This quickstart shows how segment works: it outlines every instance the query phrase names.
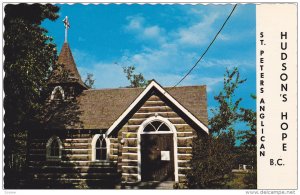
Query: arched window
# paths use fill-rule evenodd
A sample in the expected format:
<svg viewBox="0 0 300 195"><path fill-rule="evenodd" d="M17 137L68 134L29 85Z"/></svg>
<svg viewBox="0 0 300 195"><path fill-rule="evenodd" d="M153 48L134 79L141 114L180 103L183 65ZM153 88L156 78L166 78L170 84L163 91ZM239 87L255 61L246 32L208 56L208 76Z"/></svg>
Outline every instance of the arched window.
<svg viewBox="0 0 300 195"><path fill-rule="evenodd" d="M48 141L46 145L46 159L49 160L60 160L61 158L62 143L61 142L59 138L60 137L54 136L52 136Z"/></svg>
<svg viewBox="0 0 300 195"><path fill-rule="evenodd" d="M57 140L55 139L54 139L51 144L50 147L50 156L55 156L55 157L59 156L59 145Z"/></svg>
<svg viewBox="0 0 300 195"><path fill-rule="evenodd" d="M146 125L146 126L143 131L146 132L155 132L170 131L169 127L164 123L165 122L160 121L157 120L153 121Z"/></svg>
<svg viewBox="0 0 300 195"><path fill-rule="evenodd" d="M93 139L91 145L92 143L92 160L95 161L105 161L109 160L109 139L105 137L105 134L96 134Z"/></svg>
<svg viewBox="0 0 300 195"><path fill-rule="evenodd" d="M54 100L64 100L65 98L65 96L63 88L60 86L56 86L53 90L51 94L51 98L49 99Z"/></svg>
<svg viewBox="0 0 300 195"><path fill-rule="evenodd" d="M106 141L103 135L102 135L97 139L96 144L95 150L96 154L96 159L94 160L106 160L107 158L107 146Z"/></svg>

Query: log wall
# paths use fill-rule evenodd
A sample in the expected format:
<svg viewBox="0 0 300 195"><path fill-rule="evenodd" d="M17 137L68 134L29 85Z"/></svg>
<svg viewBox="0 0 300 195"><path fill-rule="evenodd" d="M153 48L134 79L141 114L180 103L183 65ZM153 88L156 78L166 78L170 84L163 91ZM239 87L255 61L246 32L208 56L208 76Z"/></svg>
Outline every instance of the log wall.
<svg viewBox="0 0 300 195"><path fill-rule="evenodd" d="M40 189L49 188L114 188L118 185L120 178L119 174L117 171L117 156L116 154L117 150L114 146L115 138L110 138L110 142L112 143L110 150L110 161L103 162L97 161L92 161L92 146L91 144L93 136L100 132L84 130L79 131L77 130L70 130L67 132L58 132L60 131L53 132L49 131L46 133L35 132L31 134L29 142L28 173L29 181L33 181L28 184L28 188L42 188ZM60 160L46 160L46 144L53 135L55 135L59 137L62 143L62 155Z"/></svg>
<svg viewBox="0 0 300 195"><path fill-rule="evenodd" d="M100 134L99 130L81 130L51 131L43 132L37 131L31 134L29 142L29 162L28 160L29 175L33 182L32 188L116 188L119 182L130 184L138 183L138 130L140 126L147 118L158 115L167 119L175 126L177 135L178 178L180 183L184 183L187 179L186 174L190 167L190 161L192 157L192 139L197 136L196 131L190 126L182 114L178 113L173 109L171 104L165 102L157 95L152 95L127 121L116 134L110 135L109 162L92 162L92 140L95 134ZM46 156L46 144L49 138L54 135L58 136L63 144L62 149L62 156L60 161L47 161Z"/></svg>
<svg viewBox="0 0 300 195"><path fill-rule="evenodd" d="M186 174L190 167L190 160L192 157L192 142L193 138L197 135L196 131L177 113L158 96L153 94L142 106L127 122L121 129L118 133L118 139L120 144L121 140L125 142L121 146L121 155L118 156L118 160L119 164L118 166L122 173L122 182L127 183L134 183L138 182L138 130L141 124L148 118L154 116L156 114L169 120L175 126L177 133L177 148L178 170L179 182L182 183L186 181Z"/></svg>

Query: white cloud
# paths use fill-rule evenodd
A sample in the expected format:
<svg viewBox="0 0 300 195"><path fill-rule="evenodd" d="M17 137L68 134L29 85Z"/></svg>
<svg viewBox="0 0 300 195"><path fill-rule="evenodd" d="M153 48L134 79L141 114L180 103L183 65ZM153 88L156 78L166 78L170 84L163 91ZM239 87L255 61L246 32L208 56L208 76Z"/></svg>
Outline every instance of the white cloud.
<svg viewBox="0 0 300 195"><path fill-rule="evenodd" d="M142 27L142 23L144 22L144 18L139 16L134 16L136 17L130 16L132 17L128 17L127 20L129 20L129 24L124 28L130 31L131 30L140 30Z"/></svg>
<svg viewBox="0 0 300 195"><path fill-rule="evenodd" d="M207 91L210 92L215 91L216 86L222 82L223 81L223 77L200 77L199 79L199 83L202 83L207 85Z"/></svg>
<svg viewBox="0 0 300 195"><path fill-rule="evenodd" d="M144 29L144 36L149 37L159 37L161 33L161 29L157 26L151 26Z"/></svg>
<svg viewBox="0 0 300 195"><path fill-rule="evenodd" d="M200 21L188 27L180 28L177 34L179 43L185 46L198 46L200 45L207 44L209 40L210 40L214 37L211 37L213 32L212 24L215 22L219 15L217 12L215 12L203 17L203 20Z"/></svg>
<svg viewBox="0 0 300 195"><path fill-rule="evenodd" d="M164 35L164 32L165 30L157 25L149 25L145 24L145 20L143 17L139 16L129 16L131 17L127 17L127 19L129 22L125 27L125 29L126 31L135 33L140 40L147 40L156 41L160 43L161 43L165 42L166 38Z"/></svg>
<svg viewBox="0 0 300 195"><path fill-rule="evenodd" d="M255 68L255 61L254 63L249 61L250 60L246 60L228 59L210 59L206 60L203 60L202 65L205 67L226 67L230 69L230 68L237 67L242 67Z"/></svg>
<svg viewBox="0 0 300 195"><path fill-rule="evenodd" d="M82 66L78 66L78 68L81 74L83 79L85 78L87 73L91 73L94 75L95 83L95 87L98 88L115 88L128 86L129 84L128 80L126 78L122 68L120 65L108 63L100 62L96 63L98 64L93 64L91 67L87 68Z"/></svg>
<svg viewBox="0 0 300 195"><path fill-rule="evenodd" d="M198 15L195 21L177 29L171 31L167 31L163 28L156 24L150 24L141 16L131 16L127 18L128 22L124 29L127 33L132 33L142 43L157 43L156 47L147 47L136 53L125 52L117 61L121 62L122 66L136 65L136 73L142 73L146 79L154 79L164 86L174 86L194 64L200 56L199 49L206 46L216 33L213 27L219 17L224 18L224 9L217 9L204 16L204 11L195 9L192 14ZM218 90L223 80L223 77L216 77L212 68L240 66L253 67L253 64L246 60L230 59L209 59L201 61L201 66L199 66L179 85L207 85L207 91L213 93ZM87 56L83 53L75 52L77 57L82 60L78 63L80 72L93 73L96 80L95 84L97 88L109 87L110 88L124 86L129 84L120 65L114 64L114 62L101 62L92 60L88 63L81 58L92 59L94 58ZM229 41L234 35L224 34L219 34L218 41ZM92 64L89 68L82 68L87 64Z"/></svg>

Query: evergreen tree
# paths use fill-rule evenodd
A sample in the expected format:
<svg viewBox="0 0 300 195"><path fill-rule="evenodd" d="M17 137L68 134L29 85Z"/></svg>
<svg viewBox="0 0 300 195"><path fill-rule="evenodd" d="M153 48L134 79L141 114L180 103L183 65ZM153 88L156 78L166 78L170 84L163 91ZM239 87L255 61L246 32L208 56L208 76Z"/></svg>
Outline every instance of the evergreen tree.
<svg viewBox="0 0 300 195"><path fill-rule="evenodd" d="M4 53L5 57L4 66L5 75L4 80L4 93L5 91L4 105L5 113L4 118L5 126L4 128L5 138L4 142L5 148L4 154L5 158L5 165L4 169L5 173L5 188L18 188L16 172L20 171L24 165L26 154L26 131L30 129L36 120L36 114L40 111L42 99L42 92L45 87L52 68L57 59L55 45L51 37L47 36L47 30L41 27L41 22L46 19L55 20L58 16L59 7L49 4L42 5L40 4L15 4L17 5L7 4L4 9L5 13L4 24L5 28L4 37L5 42L4 49Z"/></svg>

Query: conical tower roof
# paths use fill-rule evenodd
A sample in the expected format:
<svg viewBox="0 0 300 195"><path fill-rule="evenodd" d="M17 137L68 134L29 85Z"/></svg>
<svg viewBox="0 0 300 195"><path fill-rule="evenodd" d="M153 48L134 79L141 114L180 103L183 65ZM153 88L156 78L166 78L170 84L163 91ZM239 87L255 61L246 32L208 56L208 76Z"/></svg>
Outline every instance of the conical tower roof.
<svg viewBox="0 0 300 195"><path fill-rule="evenodd" d="M50 83L77 83L81 85L85 88L86 88L86 86L81 79L80 75L78 71L70 48L68 43L66 42L65 41L62 48L58 58L58 64L57 68L53 70L53 73L50 80Z"/></svg>

